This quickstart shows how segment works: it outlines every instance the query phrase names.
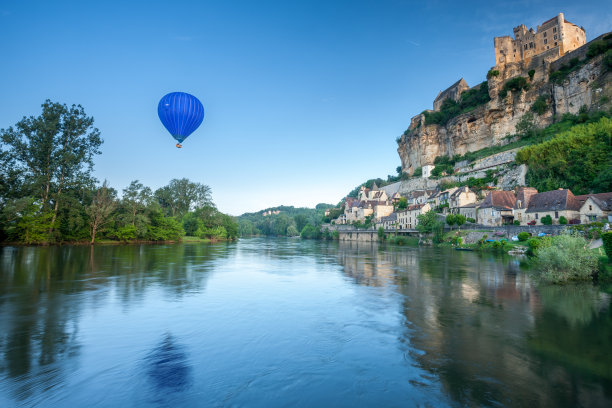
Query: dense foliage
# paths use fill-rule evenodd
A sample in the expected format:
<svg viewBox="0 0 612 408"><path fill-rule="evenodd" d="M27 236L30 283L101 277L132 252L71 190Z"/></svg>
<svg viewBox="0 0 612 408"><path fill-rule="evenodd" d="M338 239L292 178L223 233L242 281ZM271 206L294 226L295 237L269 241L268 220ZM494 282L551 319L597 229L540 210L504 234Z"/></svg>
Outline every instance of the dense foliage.
<svg viewBox="0 0 612 408"><path fill-rule="evenodd" d="M66 242L94 242L102 240L131 241L136 240L157 241L180 240L184 234L206 238L232 239L237 236L238 226L233 218L219 212L213 205L209 186L184 179L174 179L166 186L154 191L135 180L120 195L105 182L98 186L92 174L94 156L99 154L102 141L99 130L93 127L94 119L87 116L81 106L70 106L44 101L41 116L25 118L12 127L0 131L0 239L29 244L42 244Z"/></svg>
<svg viewBox="0 0 612 408"><path fill-rule="evenodd" d="M507 81L502 88L499 93L499 97L503 99L506 98L507 94L509 91L514 93L530 89L530 85L526 77L518 76Z"/></svg>
<svg viewBox="0 0 612 408"><path fill-rule="evenodd" d="M548 109L548 106L547 97L543 95L540 95L536 100L531 107L531 111L536 114L541 115L545 113Z"/></svg>
<svg viewBox="0 0 612 408"><path fill-rule="evenodd" d="M241 236L253 236L257 235L272 236L302 236L305 238L320 238L317 234L321 234L320 227L323 221L328 222L333 215L338 216L343 212L343 207L335 207L330 204L318 204L314 209L310 208L296 208L292 206L280 206L263 210L255 213L246 213L238 217L239 231ZM326 218L324 214L326 209L330 209L330 215Z"/></svg>
<svg viewBox="0 0 612 408"><path fill-rule="evenodd" d="M577 235L564 234L542 240L534 251L535 255L533 262L535 267L536 277L546 282L555 283L561 283L573 280L591 280L593 275L597 269L597 255L588 249L588 241L582 237Z"/></svg>
<svg viewBox="0 0 612 408"><path fill-rule="evenodd" d="M459 102L449 98L445 99L442 104L439 111L432 112L428 111L422 112L425 116L425 121L426 125L437 124L443 126L447 124L449 120L459 115L473 110L477 107L490 101L488 82L484 81L480 85L462 93Z"/></svg>
<svg viewBox="0 0 612 408"><path fill-rule="evenodd" d="M420 233L433 235L433 242L442 242L443 236L443 232L444 224L438 217L438 216L434 210L431 210L423 214L419 214L417 217L418 221L416 228Z"/></svg>
<svg viewBox="0 0 612 408"><path fill-rule="evenodd" d="M593 123L576 125L547 141L524 148L517 153L516 160L518 164L527 164L529 168L527 175L527 184L541 191L548 191L560 188L568 188L575 194L595 193L612 191L612 120L604 117Z"/></svg>
<svg viewBox="0 0 612 408"><path fill-rule="evenodd" d="M573 57L568 63L561 66L558 70L554 71L549 74L549 81L555 83L560 84L567 79L569 74L579 69L587 63L593 58L598 56L604 53L604 67L608 69L612 69L612 35L603 36L603 39L595 41L590 44L586 54L586 58L582 60Z"/></svg>

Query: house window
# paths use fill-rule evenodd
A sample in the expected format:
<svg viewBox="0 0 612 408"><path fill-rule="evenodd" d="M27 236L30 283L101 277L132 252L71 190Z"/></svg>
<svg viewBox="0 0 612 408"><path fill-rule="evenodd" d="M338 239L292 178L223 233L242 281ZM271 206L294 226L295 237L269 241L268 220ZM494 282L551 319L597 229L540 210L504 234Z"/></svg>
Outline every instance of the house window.
<svg viewBox="0 0 612 408"><path fill-rule="evenodd" d="M589 211L592 211L592 205L589 205Z"/></svg>
<svg viewBox="0 0 612 408"><path fill-rule="evenodd" d="M554 35L554 40L558 39L557 38L557 35Z"/></svg>
<svg viewBox="0 0 612 408"><path fill-rule="evenodd" d="M525 51L527 49L528 47L528 46L526 43L524 46Z"/></svg>
<svg viewBox="0 0 612 408"><path fill-rule="evenodd" d="M557 46L557 42L555 42L554 45Z"/></svg>
<svg viewBox="0 0 612 408"><path fill-rule="evenodd" d="M557 30L557 29L555 26L553 29L553 32L556 32Z"/></svg>
<svg viewBox="0 0 612 408"><path fill-rule="evenodd" d="M557 211L555 211L555 218L558 219L559 217L559 215Z"/></svg>
<svg viewBox="0 0 612 408"><path fill-rule="evenodd" d="M538 219L538 213L535 214L535 219Z"/></svg>
<svg viewBox="0 0 612 408"><path fill-rule="evenodd" d="M543 37L546 37L547 35L547 34L545 31L543 34Z"/></svg>
<svg viewBox="0 0 612 408"><path fill-rule="evenodd" d="M544 39L544 44L547 44L547 39Z"/></svg>

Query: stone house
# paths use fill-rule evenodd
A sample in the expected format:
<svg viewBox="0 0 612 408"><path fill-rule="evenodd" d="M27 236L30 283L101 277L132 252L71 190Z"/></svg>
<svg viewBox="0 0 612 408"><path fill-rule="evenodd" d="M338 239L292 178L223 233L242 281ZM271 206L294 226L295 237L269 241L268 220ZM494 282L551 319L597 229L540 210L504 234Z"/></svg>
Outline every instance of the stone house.
<svg viewBox="0 0 612 408"><path fill-rule="evenodd" d="M394 209L394 206L390 203L392 202L384 201L380 201L382 202L375 203L373 206L375 219L380 219L380 218L388 216L393 213Z"/></svg>
<svg viewBox="0 0 612 408"><path fill-rule="evenodd" d="M462 78L445 90L440 92L433 102L434 111L439 111L444 101L449 98L459 103L461 94L465 91L469 89L467 82ZM432 171L430 169L429 173Z"/></svg>
<svg viewBox="0 0 612 408"><path fill-rule="evenodd" d="M528 207L525 213L525 218L522 220L522 224L528 224L535 219L537 225L541 224L541 218L550 215L554 224L558 224L561 216L565 217L568 221L580 219L580 210L582 203L574 196L570 190L566 189L559 189L535 194L530 198Z"/></svg>
<svg viewBox="0 0 612 408"><path fill-rule="evenodd" d="M468 186L464 186L455 190L449 197L449 209L450 213L455 214L459 214L459 208L465 205L471 204L477 202L477 196Z"/></svg>
<svg viewBox="0 0 612 408"><path fill-rule="evenodd" d="M389 215L381 218L377 221L376 226L377 229L381 227L382 227L386 230L390 230L397 229L397 213L393 213Z"/></svg>
<svg viewBox="0 0 612 408"><path fill-rule="evenodd" d="M422 214L430 210L431 206L427 203L425 204L420 204L408 206L408 208L404 210L397 212L397 221L398 229L414 229L418 223L418 215Z"/></svg>
<svg viewBox="0 0 612 408"><path fill-rule="evenodd" d="M468 204L459 207L458 210L458 214L460 214L466 217L467 220L467 218L471 218L475 220L477 219L477 207L481 204L479 203L476 202Z"/></svg>
<svg viewBox="0 0 612 408"><path fill-rule="evenodd" d="M491 191L479 206L477 212L477 223L488 226L500 226L505 224L509 224L513 222L513 209L516 199L515 195L513 191Z"/></svg>
<svg viewBox="0 0 612 408"><path fill-rule="evenodd" d="M580 211L580 223L587 223L599 221L602 222L612 222L612 192L608 192L606 193L590 194L586 195L576 196L575 197L581 204Z"/></svg>
<svg viewBox="0 0 612 408"><path fill-rule="evenodd" d="M514 207L514 220L520 221L521 225L525 225L527 223L523 220L527 220L526 219L525 213L529 205L530 199L536 194L538 194L538 190L532 187L520 187L517 192L516 201Z"/></svg>

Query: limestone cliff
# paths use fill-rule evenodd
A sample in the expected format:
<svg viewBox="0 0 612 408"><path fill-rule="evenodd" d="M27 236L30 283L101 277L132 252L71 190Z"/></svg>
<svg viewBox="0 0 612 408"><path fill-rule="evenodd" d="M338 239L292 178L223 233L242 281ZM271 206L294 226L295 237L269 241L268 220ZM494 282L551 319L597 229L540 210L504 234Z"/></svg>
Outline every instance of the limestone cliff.
<svg viewBox="0 0 612 408"><path fill-rule="evenodd" d="M534 122L539 127L551 125L557 115L568 113L576 114L582 106L586 106L588 110L607 109L611 106L612 94L612 73L603 62L603 55L590 59L578 69L573 71L560 83L554 83L549 80L549 74L575 58L583 59L589 46L587 44L554 61L547 60L545 55L540 58L535 58L527 65L523 63L511 63L495 67L499 74L488 79L490 101L467 113L454 117L444 125L425 125L425 114L420 114L412 118L409 130L398 140L398 151L404 172L411 175L415 169L427 164L432 164L437 156L463 154L496 145L506 144L509 136L516 133L516 126L525 113L529 112L533 104L540 95L546 98L549 109L541 115L534 115ZM504 99L498 95L506 82L510 79L519 76L527 77L530 70L536 71L530 81L528 90L508 91Z"/></svg>

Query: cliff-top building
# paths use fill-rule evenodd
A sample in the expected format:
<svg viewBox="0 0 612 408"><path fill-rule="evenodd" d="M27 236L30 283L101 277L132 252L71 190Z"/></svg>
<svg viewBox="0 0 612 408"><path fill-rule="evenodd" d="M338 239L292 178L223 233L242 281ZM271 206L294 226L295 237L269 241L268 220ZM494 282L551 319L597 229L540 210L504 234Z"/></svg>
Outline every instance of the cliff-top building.
<svg viewBox="0 0 612 408"><path fill-rule="evenodd" d="M497 37L494 38L495 55L495 61L496 65L503 65L509 63L515 63L523 61L527 63L535 56L548 51L551 55L555 59L585 44L586 44L586 34L584 28L578 26L564 19L563 13L559 13L558 15L546 21L537 27L537 31L534 32L533 28L527 29L526 25L521 25L513 29L514 35L514 39L509 36Z"/></svg>

